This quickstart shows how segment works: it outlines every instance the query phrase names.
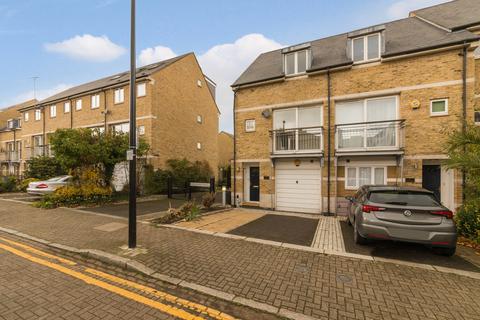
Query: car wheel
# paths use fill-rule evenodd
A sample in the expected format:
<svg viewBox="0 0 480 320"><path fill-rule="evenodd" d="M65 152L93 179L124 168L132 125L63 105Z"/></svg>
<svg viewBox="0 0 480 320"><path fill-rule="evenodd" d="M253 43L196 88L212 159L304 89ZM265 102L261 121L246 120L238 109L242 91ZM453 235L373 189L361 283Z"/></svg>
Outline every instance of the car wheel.
<svg viewBox="0 0 480 320"><path fill-rule="evenodd" d="M357 225L354 221L353 227L354 225L354 240L355 244L362 245L364 245L368 243L368 239L367 239L359 234L357 227Z"/></svg>
<svg viewBox="0 0 480 320"><path fill-rule="evenodd" d="M440 254L438 255L448 256L452 256L454 255L456 251L456 247L447 248L443 247L436 247L438 248L434 248L435 253Z"/></svg>

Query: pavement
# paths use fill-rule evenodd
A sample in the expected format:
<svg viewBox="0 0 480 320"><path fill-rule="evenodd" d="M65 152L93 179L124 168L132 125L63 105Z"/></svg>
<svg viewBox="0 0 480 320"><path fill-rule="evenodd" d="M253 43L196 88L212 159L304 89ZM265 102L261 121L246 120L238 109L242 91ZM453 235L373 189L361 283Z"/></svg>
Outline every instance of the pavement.
<svg viewBox="0 0 480 320"><path fill-rule="evenodd" d="M471 272L430 265L402 263L396 261L352 254L332 254L317 248L307 248L203 230L190 231L173 227L157 227L144 223L138 223L138 248L133 250L126 248L127 236L125 221L117 217L101 215L62 208L50 210L37 209L22 203L0 200L0 230L22 236L19 232L44 240L51 246L85 249L95 256L124 258L127 266L137 266L136 270L140 270L183 288L191 288L214 296L220 299L250 306L292 319L480 319L480 269Z"/></svg>
<svg viewBox="0 0 480 320"><path fill-rule="evenodd" d="M85 258L77 254L66 256L46 246L9 235L0 237L0 297L0 319L81 319L85 320L106 319L171 319L203 319L226 320L235 318L240 319L277 319L277 317L229 302L213 298L207 295L165 284L164 282Z"/></svg>

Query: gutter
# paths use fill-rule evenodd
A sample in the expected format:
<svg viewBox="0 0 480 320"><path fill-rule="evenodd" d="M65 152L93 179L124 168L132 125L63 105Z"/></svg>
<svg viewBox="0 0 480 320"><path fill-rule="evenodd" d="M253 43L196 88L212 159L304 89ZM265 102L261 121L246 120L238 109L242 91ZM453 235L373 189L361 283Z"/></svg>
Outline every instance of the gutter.
<svg viewBox="0 0 480 320"><path fill-rule="evenodd" d="M232 202L233 207L236 207L237 203L236 180L236 112L235 112L237 96L237 92L235 91L234 91L233 112L233 171L233 204Z"/></svg>

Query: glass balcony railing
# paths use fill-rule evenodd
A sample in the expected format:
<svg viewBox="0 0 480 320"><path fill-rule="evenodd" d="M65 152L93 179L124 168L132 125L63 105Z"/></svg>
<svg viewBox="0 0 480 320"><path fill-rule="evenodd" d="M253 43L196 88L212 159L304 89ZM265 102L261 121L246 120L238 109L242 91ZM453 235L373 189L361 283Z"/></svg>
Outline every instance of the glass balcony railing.
<svg viewBox="0 0 480 320"><path fill-rule="evenodd" d="M392 151L403 149L403 140L404 120L392 120L390 121L382 121L336 125L335 132L336 152L363 151L381 151L385 150Z"/></svg>
<svg viewBox="0 0 480 320"><path fill-rule="evenodd" d="M41 146L27 147L27 155L29 159L36 157L43 156L47 156L51 157L54 155L50 145L43 145Z"/></svg>
<svg viewBox="0 0 480 320"><path fill-rule="evenodd" d="M271 132L272 140L272 154L313 153L323 152L323 127L309 127L307 128L302 128L284 129L274 130Z"/></svg>
<svg viewBox="0 0 480 320"><path fill-rule="evenodd" d="M20 153L19 151L15 151L9 150L10 151L6 151L0 152L0 161L9 162L16 162L20 161Z"/></svg>

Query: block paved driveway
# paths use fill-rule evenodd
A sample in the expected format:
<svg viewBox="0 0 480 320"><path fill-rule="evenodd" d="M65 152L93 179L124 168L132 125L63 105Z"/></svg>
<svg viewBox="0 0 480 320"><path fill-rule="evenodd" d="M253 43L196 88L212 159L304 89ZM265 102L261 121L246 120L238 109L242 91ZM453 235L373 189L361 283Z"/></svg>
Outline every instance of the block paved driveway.
<svg viewBox="0 0 480 320"><path fill-rule="evenodd" d="M320 319L480 319L480 280L464 276L419 268L301 251L251 242L217 237L182 230L138 224L138 243L144 251L133 258L159 272L167 275ZM79 248L93 248L121 255L129 254L120 248L126 243L126 229L109 232L101 231L93 228L119 220L107 217L84 214L64 209L46 210L36 209L23 204L0 201L0 226L17 230L33 236Z"/></svg>

